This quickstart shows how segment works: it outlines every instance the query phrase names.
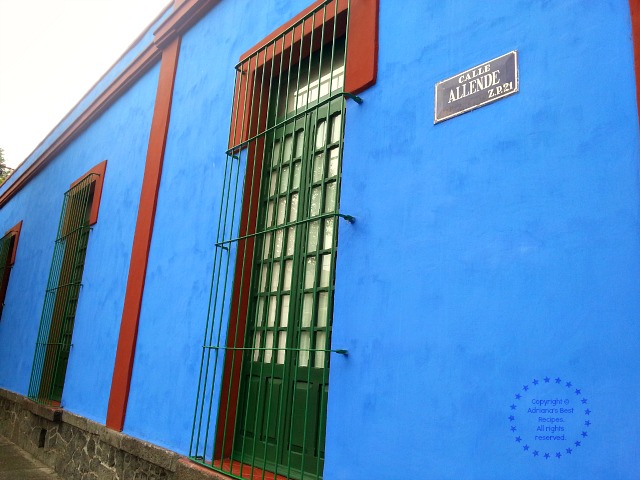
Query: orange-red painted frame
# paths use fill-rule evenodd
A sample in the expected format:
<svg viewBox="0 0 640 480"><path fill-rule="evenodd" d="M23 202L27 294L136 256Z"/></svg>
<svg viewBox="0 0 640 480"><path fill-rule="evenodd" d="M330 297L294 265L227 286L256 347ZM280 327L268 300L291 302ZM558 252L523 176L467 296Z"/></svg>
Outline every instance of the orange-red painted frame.
<svg viewBox="0 0 640 480"><path fill-rule="evenodd" d="M11 269L10 267L14 265L15 261L18 243L22 226L22 220L6 232L4 236L10 235L12 238L10 247L11 249L7 257L6 265L4 265L3 274L2 278L0 280L0 316L3 309L5 299L9 281Z"/></svg>
<svg viewBox="0 0 640 480"><path fill-rule="evenodd" d="M11 253L9 257L8 264L10 266L14 265L16 256L17 248L20 236L23 221L19 221L15 226L5 232L5 235L13 234L14 238L14 242L12 248ZM3 297L4 300L4 294Z"/></svg>
<svg viewBox="0 0 640 480"><path fill-rule="evenodd" d="M103 187L104 178L107 164L107 160L105 160L95 166L78 179L71 184L71 188L72 188L84 180L88 176L93 174L97 176L94 182L93 198L89 221L89 225L93 225L97 223L100 204Z"/></svg>
<svg viewBox="0 0 640 480"><path fill-rule="evenodd" d="M112 429L121 431L124 425L136 346L138 327L152 235L168 130L175 78L180 47L180 37L176 37L163 51L159 79L148 147L144 174L132 251L117 349L107 414L106 425Z"/></svg>
<svg viewBox="0 0 640 480"><path fill-rule="evenodd" d="M350 8L347 0L333 0L328 3L326 10L312 14L325 0L318 0L298 15L280 27L241 56L232 113L232 131L229 142L231 148L240 145L266 126L267 116L266 106L253 108L252 99L261 97L260 89L265 87L252 80L264 72L270 75L276 75L291 65L277 65L278 58L299 58L299 51L310 53L320 49L320 38L332 39L340 36L346 31L347 9L351 9L349 21L349 35L345 81L345 91L352 93L360 93L375 83L377 74L379 0L351 0ZM230 456L233 446L233 430L235 426L236 409L228 406L238 404L242 357L243 344L246 326L242 319L246 318L248 308L254 238L239 241L238 250L246 252L246 257L238 255L236 259L236 275L231 302L231 314L228 331L236 333L235 338L227 338L229 348L226 355L222 381L222 393L219 408L219 412L229 412L226 424L217 426L214 458L226 458ZM243 202L240 225L240 237L255 232L261 173L261 162L256 162L255 182L245 182L243 199L253 199L252 203ZM257 143L248 145L249 151L248 158L260 158L264 148L263 139L258 139ZM304 21L305 28L294 29L282 38L277 38L308 16ZM245 123L239 119L248 114L249 118ZM295 54L288 55L292 48ZM272 52L278 52L275 59ZM265 45L273 44L265 50ZM325 35L320 34L324 27Z"/></svg>
<svg viewBox="0 0 640 480"><path fill-rule="evenodd" d="M259 98L259 95L247 95L247 92L256 88L256 78L260 78L265 71L270 77L293 66L287 64L289 57L298 61L300 51L311 52L320 49L322 37L327 42L344 34L346 30L346 12L350 8L349 35L344 91L357 95L376 83L377 75L379 0L351 0L350 5L348 0L330 0L324 9L318 9L326 0L318 0L270 34L251 48L240 57L231 121L234 129L229 140L229 148L239 145L260 130L262 115L251 103L253 98ZM288 32L297 23L302 23L290 33ZM251 118L241 120L248 113ZM334 23L337 31L333 33ZM281 58L285 64L280 65Z"/></svg>
<svg viewBox="0 0 640 480"><path fill-rule="evenodd" d="M634 53L636 80L636 90L639 118L640 116L640 0L630 0L630 4L632 28L632 33Z"/></svg>

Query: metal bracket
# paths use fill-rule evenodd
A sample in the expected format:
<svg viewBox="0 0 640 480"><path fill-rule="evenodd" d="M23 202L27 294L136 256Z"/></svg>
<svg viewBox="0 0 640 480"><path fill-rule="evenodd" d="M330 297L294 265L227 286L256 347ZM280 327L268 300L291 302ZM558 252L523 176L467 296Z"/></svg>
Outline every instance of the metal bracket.
<svg viewBox="0 0 640 480"><path fill-rule="evenodd" d="M343 95L348 98L353 100L359 105L363 103L363 99L360 97L354 94L348 92L344 92Z"/></svg>
<svg viewBox="0 0 640 480"><path fill-rule="evenodd" d="M350 215L342 214L338 214L338 216L342 218L349 223L353 224L356 220L356 218Z"/></svg>

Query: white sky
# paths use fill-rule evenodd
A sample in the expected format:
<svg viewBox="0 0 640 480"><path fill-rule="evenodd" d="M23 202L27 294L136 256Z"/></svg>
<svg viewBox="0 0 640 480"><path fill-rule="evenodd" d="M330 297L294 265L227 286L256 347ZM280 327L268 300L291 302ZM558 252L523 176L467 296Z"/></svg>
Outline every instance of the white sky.
<svg viewBox="0 0 640 480"><path fill-rule="evenodd" d="M7 165L13 167L21 163L110 67L171 0L0 0L0 143Z"/></svg>

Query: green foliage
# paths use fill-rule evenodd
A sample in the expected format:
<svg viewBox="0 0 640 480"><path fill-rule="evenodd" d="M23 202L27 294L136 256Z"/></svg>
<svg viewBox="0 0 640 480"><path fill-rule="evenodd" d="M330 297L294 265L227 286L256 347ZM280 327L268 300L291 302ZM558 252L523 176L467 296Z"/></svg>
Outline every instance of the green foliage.
<svg viewBox="0 0 640 480"><path fill-rule="evenodd" d="M4 153L3 149L0 146L0 185L4 182L13 171L10 167L6 166L5 162Z"/></svg>

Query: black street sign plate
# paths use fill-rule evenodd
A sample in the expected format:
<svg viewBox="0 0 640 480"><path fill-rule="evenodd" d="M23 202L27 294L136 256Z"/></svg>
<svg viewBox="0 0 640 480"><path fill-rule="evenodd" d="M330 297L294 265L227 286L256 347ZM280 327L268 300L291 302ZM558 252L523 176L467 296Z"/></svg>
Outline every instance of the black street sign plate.
<svg viewBox="0 0 640 480"><path fill-rule="evenodd" d="M519 91L517 51L513 51L467 70L435 84L435 102L434 123L440 122L513 94Z"/></svg>

